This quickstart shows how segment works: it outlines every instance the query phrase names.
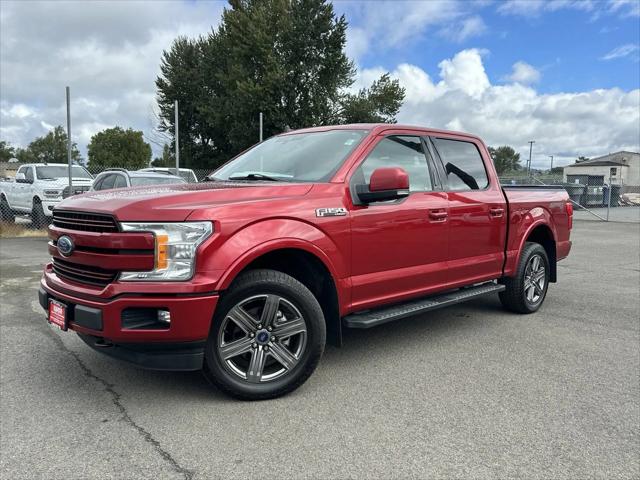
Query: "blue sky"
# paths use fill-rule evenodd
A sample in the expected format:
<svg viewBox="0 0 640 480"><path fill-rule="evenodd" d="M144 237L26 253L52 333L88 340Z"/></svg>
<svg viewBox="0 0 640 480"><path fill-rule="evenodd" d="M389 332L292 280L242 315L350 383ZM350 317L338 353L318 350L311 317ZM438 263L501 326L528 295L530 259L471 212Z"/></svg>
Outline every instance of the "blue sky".
<svg viewBox="0 0 640 480"><path fill-rule="evenodd" d="M379 65L391 70L399 63L415 64L427 71L437 71L437 65L444 58L449 58L462 49L475 48L489 50L483 62L491 82L499 83L510 74L512 65L518 61L524 61L536 68L542 74L537 86L539 93L575 92L592 89L617 87L626 90L637 89L640 84L640 20L638 16L640 0L618 3L603 1L566 2L565 9L560 2L552 9L539 8L536 1L524 1L517 10L504 8L509 2L463 2L463 8L473 17L479 18L483 27L477 28L477 33L456 41L445 35L439 26L418 31L400 44L388 49L374 48L360 56L359 63L365 68ZM346 15L352 27L367 27L367 15L362 9L375 8L376 2L338 2L334 3L336 9ZM624 56L603 60L606 55L624 46L631 46L619 53L629 52ZM454 30L458 28L455 22L449 27ZM543 2L550 6L553 2Z"/></svg>
<svg viewBox="0 0 640 480"><path fill-rule="evenodd" d="M640 150L640 0L385 0L372 1L336 0L333 8L349 20L346 51L359 68L353 89L365 88L387 71L406 89L405 101L398 115L398 122L471 132L480 135L490 146L509 145L528 157L528 140L536 140L532 165L543 168L553 154L556 166L571 163L579 155L591 157L619 150ZM168 139L157 131L156 78L162 53L178 35L199 36L219 24L225 2L207 0L121 1L35 1L2 0L0 7L0 138L22 147L56 125L65 125L64 86L72 87L72 137L83 153L95 132L117 125L141 130L157 154Z"/></svg>

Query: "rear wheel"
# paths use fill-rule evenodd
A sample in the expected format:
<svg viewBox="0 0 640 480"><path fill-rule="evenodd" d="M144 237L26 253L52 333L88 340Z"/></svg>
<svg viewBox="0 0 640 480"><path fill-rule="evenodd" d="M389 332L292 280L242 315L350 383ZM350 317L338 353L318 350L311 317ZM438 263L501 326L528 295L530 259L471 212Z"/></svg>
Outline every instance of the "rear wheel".
<svg viewBox="0 0 640 480"><path fill-rule="evenodd" d="M299 387L314 371L324 350L326 335L324 316L316 298L304 285L289 275L273 270L252 270L241 275L225 294L218 305L205 352L205 373L212 383L227 393L238 398L252 400L272 398L283 395Z"/></svg>
<svg viewBox="0 0 640 480"><path fill-rule="evenodd" d="M47 219L42 205L40 201L34 198L32 208L31 219L33 227L38 229L43 228L47 225Z"/></svg>
<svg viewBox="0 0 640 480"><path fill-rule="evenodd" d="M0 220L5 223L15 223L15 216L8 203L7 199L3 195L0 199Z"/></svg>
<svg viewBox="0 0 640 480"><path fill-rule="evenodd" d="M501 302L506 309L519 313L532 313L538 310L544 301L548 287L550 275L550 266L546 250L538 243L526 243L524 248L514 277L503 278L502 282L507 288L499 294Z"/></svg>

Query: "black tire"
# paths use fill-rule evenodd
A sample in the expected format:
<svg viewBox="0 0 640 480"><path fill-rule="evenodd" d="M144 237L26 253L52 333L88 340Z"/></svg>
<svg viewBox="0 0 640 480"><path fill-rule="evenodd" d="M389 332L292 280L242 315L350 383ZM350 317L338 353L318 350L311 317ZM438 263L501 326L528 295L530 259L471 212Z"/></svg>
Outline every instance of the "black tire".
<svg viewBox="0 0 640 480"><path fill-rule="evenodd" d="M502 278L501 282L507 289L500 293L499 297L503 306L508 310L513 312L527 314L536 312L542 305L546 296L549 283L550 273L550 264L546 251L539 243L525 243L525 245L514 276ZM540 287L539 282L534 286L528 280L528 267L531 262L535 261L535 256L539 258L542 266L544 267L543 286ZM529 298L526 292L530 292L532 287L536 297Z"/></svg>
<svg viewBox="0 0 640 480"><path fill-rule="evenodd" d="M4 223L15 223L15 214L11 209L6 198L5 199L4 194L0 199L0 220Z"/></svg>
<svg viewBox="0 0 640 480"><path fill-rule="evenodd" d="M43 228L47 226L48 222L41 203L38 199L34 199L32 209L31 216L32 226L37 229Z"/></svg>
<svg viewBox="0 0 640 480"><path fill-rule="evenodd" d="M293 391L305 382L314 371L323 353L326 340L326 325L322 310L315 296L301 283L289 275L273 270L259 269L249 271L240 275L223 295L216 309L205 351L204 372L209 381L221 390L234 397L245 400L260 400L278 397ZM260 302L259 297L264 297L263 317L267 298L277 298L275 317L284 319L275 321L273 335L288 322L287 318L282 316L281 310L288 305L293 306L306 326L306 333L297 333L298 349L295 365L287 369L276 361L274 347L283 348L275 342L285 342L284 337L269 343L265 347L252 343L251 349L230 360L223 360L221 350L224 336L229 334L228 327L235 328L236 324L230 322L229 312L245 302ZM262 366L259 378L252 383L247 378L258 348L269 352L263 354L271 363L271 368L280 369L280 375L266 381L262 380ZM237 358L239 362L249 362L245 379L233 371L233 363ZM252 342L260 337L264 330L257 330L254 340L248 340L251 334L240 331L240 340ZM251 319L258 321L258 315L252 313ZM265 371L270 364L263 364ZM304 343L300 338L304 335Z"/></svg>

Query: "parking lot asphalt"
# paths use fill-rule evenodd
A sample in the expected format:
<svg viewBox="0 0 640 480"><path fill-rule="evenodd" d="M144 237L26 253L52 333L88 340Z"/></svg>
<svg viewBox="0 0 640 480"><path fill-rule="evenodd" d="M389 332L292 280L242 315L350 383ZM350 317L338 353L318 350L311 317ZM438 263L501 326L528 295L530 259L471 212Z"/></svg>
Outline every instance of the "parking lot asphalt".
<svg viewBox="0 0 640 480"><path fill-rule="evenodd" d="M347 331L344 348L328 348L315 374L297 391L283 398L257 403L233 401L210 387L199 373L147 372L90 351L74 333L55 331L47 325L36 294L41 267L47 258L44 238L0 239L0 477L8 479L143 478L575 478L640 478L640 228L639 224L576 222L573 234L574 247L570 257L559 265L559 283L551 285L545 305L535 315L514 315L501 310L497 297L486 298L365 331Z"/></svg>

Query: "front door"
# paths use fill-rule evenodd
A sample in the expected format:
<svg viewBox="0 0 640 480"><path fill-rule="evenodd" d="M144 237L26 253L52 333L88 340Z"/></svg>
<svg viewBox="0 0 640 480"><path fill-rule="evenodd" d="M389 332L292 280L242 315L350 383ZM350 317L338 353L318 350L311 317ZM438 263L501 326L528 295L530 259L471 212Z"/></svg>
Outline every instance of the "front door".
<svg viewBox="0 0 640 480"><path fill-rule="evenodd" d="M441 190L430 159L421 138L415 135L396 134L380 136L351 177L350 182L352 193L354 184L368 184L372 172L378 167L400 167L409 174L410 186L410 195L402 200L374 203L354 207L351 213L352 243L352 303L354 309L363 309L376 304L397 301L436 289L446 281L447 242L449 223L447 218L448 208L447 194Z"/></svg>

